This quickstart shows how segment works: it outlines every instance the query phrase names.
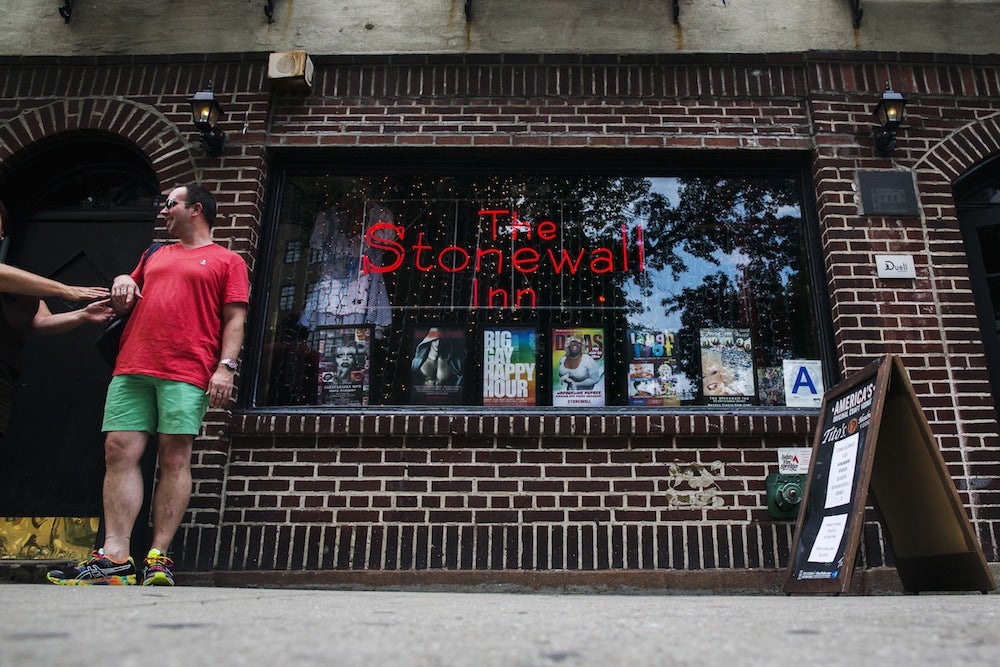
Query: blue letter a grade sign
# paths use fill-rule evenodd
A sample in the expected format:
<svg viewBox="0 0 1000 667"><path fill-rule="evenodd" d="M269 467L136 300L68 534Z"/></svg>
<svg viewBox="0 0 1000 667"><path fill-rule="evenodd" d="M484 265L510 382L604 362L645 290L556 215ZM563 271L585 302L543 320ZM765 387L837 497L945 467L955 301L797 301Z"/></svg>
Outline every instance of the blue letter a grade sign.
<svg viewBox="0 0 1000 667"><path fill-rule="evenodd" d="M821 362L817 360L783 360L783 370L786 405L800 407L820 407L824 393Z"/></svg>

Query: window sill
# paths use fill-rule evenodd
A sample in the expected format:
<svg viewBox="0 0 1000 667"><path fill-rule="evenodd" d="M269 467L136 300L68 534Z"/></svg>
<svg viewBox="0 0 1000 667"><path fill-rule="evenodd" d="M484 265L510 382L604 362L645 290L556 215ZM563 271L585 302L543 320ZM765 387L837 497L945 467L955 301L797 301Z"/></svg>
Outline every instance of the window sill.
<svg viewBox="0 0 1000 667"><path fill-rule="evenodd" d="M450 406L438 409L397 407L367 408L363 413L357 409L327 409L311 408L255 409L234 413L229 422L231 436L393 436L524 436L557 437L606 436L639 438L676 435L737 437L752 435L811 436L816 427L820 411L806 408L758 407L739 410L705 407L670 408L655 411L624 407L591 409L584 413L541 408L498 414L496 408L483 408Z"/></svg>

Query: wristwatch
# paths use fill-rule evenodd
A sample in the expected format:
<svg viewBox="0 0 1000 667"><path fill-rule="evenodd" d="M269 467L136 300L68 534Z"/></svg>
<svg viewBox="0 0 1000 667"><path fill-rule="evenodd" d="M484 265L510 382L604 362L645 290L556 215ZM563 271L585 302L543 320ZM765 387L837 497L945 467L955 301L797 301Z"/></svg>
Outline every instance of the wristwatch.
<svg viewBox="0 0 1000 667"><path fill-rule="evenodd" d="M234 373L238 370L239 366L239 362L237 360L229 358L225 358L220 360L219 365L226 367L229 370Z"/></svg>

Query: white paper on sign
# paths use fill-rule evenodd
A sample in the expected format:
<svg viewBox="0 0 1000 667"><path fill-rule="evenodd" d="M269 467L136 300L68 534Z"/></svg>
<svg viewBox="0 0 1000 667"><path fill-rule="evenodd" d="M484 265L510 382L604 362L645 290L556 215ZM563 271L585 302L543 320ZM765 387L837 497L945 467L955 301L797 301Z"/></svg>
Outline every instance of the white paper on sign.
<svg viewBox="0 0 1000 667"><path fill-rule="evenodd" d="M808 558L808 562L821 563L831 563L836 559L846 528L848 513L824 517Z"/></svg>
<svg viewBox="0 0 1000 667"><path fill-rule="evenodd" d="M826 498L824 508L827 509L844 505L851 501L853 492L855 467L860 434L856 433L841 440L835 442L831 459Z"/></svg>

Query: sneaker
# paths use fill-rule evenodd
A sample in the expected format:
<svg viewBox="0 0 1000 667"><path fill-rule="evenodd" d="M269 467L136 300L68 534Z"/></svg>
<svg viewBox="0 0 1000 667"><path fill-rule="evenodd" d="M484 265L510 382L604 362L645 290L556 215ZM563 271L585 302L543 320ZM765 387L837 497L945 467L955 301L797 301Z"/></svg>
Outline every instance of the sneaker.
<svg viewBox="0 0 1000 667"><path fill-rule="evenodd" d="M143 580L142 584L145 586L160 585L173 586L174 582L172 571L173 563L172 559L161 553L158 549L152 548L147 554L143 571Z"/></svg>
<svg viewBox="0 0 1000 667"><path fill-rule="evenodd" d="M47 579L54 584L63 585L135 585L137 581L137 573L134 561L131 557L125 563L117 563L104 556L103 549L93 551L90 558L64 570L54 570L47 573Z"/></svg>

